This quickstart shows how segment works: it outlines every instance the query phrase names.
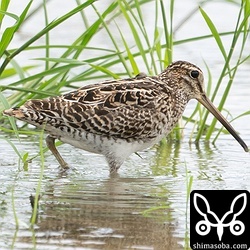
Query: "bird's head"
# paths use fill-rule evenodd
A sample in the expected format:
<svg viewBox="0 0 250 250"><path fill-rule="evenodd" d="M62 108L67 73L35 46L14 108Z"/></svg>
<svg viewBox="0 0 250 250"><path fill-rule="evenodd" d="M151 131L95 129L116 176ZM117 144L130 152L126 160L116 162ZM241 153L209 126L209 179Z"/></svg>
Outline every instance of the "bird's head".
<svg viewBox="0 0 250 250"><path fill-rule="evenodd" d="M182 92L183 96L186 96L188 100L193 99L197 99L197 100L201 99L203 95L205 95L204 83L204 79L202 70L193 64L190 63L185 61L176 61L168 66L159 76L161 80L165 82L175 90L180 91Z"/></svg>
<svg viewBox="0 0 250 250"><path fill-rule="evenodd" d="M196 99L218 119L222 124L239 143L247 153L249 150L247 146L230 124L223 116L217 108L213 104L206 95L204 85L204 79L203 75L202 70L193 64L185 61L176 61L168 66L159 76L160 79L171 87L172 87L173 91L183 92L182 93L179 98L183 97L188 101L191 99Z"/></svg>

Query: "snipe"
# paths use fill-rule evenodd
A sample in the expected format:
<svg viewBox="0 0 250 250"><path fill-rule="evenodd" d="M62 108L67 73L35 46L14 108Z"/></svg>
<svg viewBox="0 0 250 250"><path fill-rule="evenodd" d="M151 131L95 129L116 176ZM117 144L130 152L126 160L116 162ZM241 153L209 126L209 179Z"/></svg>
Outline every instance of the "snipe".
<svg viewBox="0 0 250 250"><path fill-rule="evenodd" d="M61 96L52 97L41 100L29 100L22 107L5 110L4 114L8 116L13 116L19 119L44 129L49 134L46 139L47 145L62 167L66 169L67 165L57 150L54 143L56 139L82 149L92 152L101 154L105 156L109 165L111 172L117 171L127 157L131 154L149 147L155 144L168 134L176 124L180 118L187 104L190 99L196 99L208 109L225 127L247 152L248 147L232 127L215 107L207 97L204 90L204 81L202 71L196 66L188 62L182 61L178 61L173 63L157 76L147 76L143 73L133 78L118 80L110 80L87 86Z"/></svg>

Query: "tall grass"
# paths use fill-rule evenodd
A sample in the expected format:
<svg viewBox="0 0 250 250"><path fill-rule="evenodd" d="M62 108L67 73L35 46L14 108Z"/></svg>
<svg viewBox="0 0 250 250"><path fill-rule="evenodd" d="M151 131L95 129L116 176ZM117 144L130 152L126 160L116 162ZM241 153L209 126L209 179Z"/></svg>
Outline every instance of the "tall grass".
<svg viewBox="0 0 250 250"><path fill-rule="evenodd" d="M237 21L232 38L231 45L229 50L227 53L226 51L219 34L215 26L212 21L202 8L200 9L201 13L209 28L218 46L220 52L222 53L225 63L211 98L213 102L221 86L222 81L226 78L227 84L222 97L219 104L218 109L222 110L228 96L234 80L237 71L239 66L243 63L250 58L250 55L243 57L243 52L245 48L246 43L249 37L249 31L250 1L248 0L242 0L242 1L238 16ZM196 139L199 140L203 132L207 119L209 113L210 112L206 111L203 118L201 123L199 129ZM209 127L206 134L206 139L210 139L215 127L217 120L214 118ZM234 55L234 50L237 44L241 43L240 44L240 53L236 56L238 57L235 64L235 58L233 61L232 59Z"/></svg>
<svg viewBox="0 0 250 250"><path fill-rule="evenodd" d="M177 27L185 24L194 13L200 13L210 30L210 34L179 40L174 39L175 30L173 24L175 14L174 7L175 1L153 0L118 0L112 1L100 12L97 1L91 0L81 2L76 0L76 7L50 23L48 13L49 5L47 1L43 1L40 7L46 26L17 48L12 48L11 43L13 37L17 36L20 29L25 29L25 23L30 21L30 17L37 14L37 10L32 12L31 8L35 3L30 1L20 15L8 12L9 0L2 0L0 8L0 26L6 17L12 18L16 22L11 26L5 28L0 41L0 54L2 58L0 68L0 111L13 106L19 106L29 99L34 98L42 98L53 95L58 95L65 91L77 88L80 81L82 86L91 80L92 83L105 78L111 78L131 77L143 70L150 74L157 74L173 61L174 48L180 44L214 38L225 62L214 91L211 95L212 101L216 98L222 82L227 79L228 83L220 102L219 109L223 109L226 100L229 94L237 71L240 65L247 61L250 57L243 55L249 32L250 0L243 0L239 6L238 20L233 30L225 33L219 33L213 22L203 8L193 10ZM56 27L63 29L64 22L77 14L81 18L83 30L71 44L65 45L52 44L50 36ZM207 119L209 113L198 105L191 118L195 118L198 111L201 118L198 122L194 119L188 119L189 122L193 122L199 132L192 135L198 140L205 134L205 138L209 140L216 129L216 118L209 125ZM35 53L44 50L45 58L37 58L40 67L34 69L34 64L22 65L14 59L20 54L30 51ZM146 18L143 8L147 5L153 6L154 12L153 32L146 24ZM231 36L232 40L230 49L226 51L221 36ZM103 40L98 48L91 45L98 44L97 39L100 32L105 35L105 39L110 39L107 43ZM63 51L60 56L52 59L51 55L54 50ZM181 135L180 129L176 129L172 137L179 139ZM97 18L88 20L87 11L93 12ZM10 119L12 129L17 133L14 121ZM235 53L235 46L240 46L240 53ZM124 31L123 24L129 32L129 36ZM204 1L199 5L204 6L208 1ZM40 45L35 45L36 41L40 41ZM41 38L45 38L42 45Z"/></svg>

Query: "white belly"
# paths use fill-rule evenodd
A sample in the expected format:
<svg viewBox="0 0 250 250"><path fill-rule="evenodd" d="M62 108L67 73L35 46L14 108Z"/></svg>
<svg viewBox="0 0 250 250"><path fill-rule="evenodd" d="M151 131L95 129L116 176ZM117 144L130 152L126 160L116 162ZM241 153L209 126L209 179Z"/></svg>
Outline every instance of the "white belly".
<svg viewBox="0 0 250 250"><path fill-rule="evenodd" d="M112 153L115 155L123 155L126 157L125 158L135 152L144 150L145 149L150 147L162 139L163 136L145 142L141 140L135 141L129 141L121 139L113 138L111 137L107 138L99 135L95 135L90 133L83 133L82 136L76 139L68 136L61 136L59 139L63 142L67 143L75 147L91 152L99 154L108 155L106 154Z"/></svg>
<svg viewBox="0 0 250 250"><path fill-rule="evenodd" d="M52 127L47 126L46 129L49 134L55 137L65 143L67 143L75 147L91 152L104 155L109 163L110 165L114 160L116 165L121 165L124 160L133 153L143 150L150 147L161 140L166 134L166 130L153 139L137 140L134 138L131 140L120 139L112 137L106 137L102 135L98 135L86 132L80 132L76 130L69 133L65 131L59 131L61 133L58 133L58 130Z"/></svg>

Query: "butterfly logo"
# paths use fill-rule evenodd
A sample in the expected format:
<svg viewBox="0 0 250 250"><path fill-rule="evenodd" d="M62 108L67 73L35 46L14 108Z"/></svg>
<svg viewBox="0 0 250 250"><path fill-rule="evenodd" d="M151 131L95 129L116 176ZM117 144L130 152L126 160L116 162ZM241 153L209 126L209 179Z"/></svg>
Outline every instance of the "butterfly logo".
<svg viewBox="0 0 250 250"><path fill-rule="evenodd" d="M230 210L225 213L220 220L214 212L210 210L210 206L206 198L202 195L195 192L193 200L194 206L196 210L203 218L203 219L196 223L195 229L198 234L202 236L208 235L212 227L217 228L217 233L219 241L221 242L225 227L229 227L231 233L236 236L243 234L245 230L245 226L242 221L236 219L243 212L246 207L247 203L247 194L243 193L236 196L233 200L230 206ZM235 204L240 202L240 199L243 199L243 204L241 208L236 208ZM231 218L230 222L225 223L226 219L230 219ZM197 205L199 200L200 207Z"/></svg>

